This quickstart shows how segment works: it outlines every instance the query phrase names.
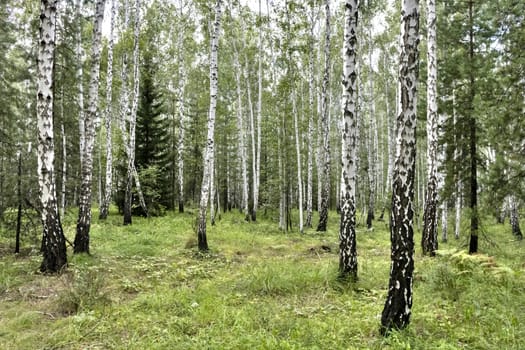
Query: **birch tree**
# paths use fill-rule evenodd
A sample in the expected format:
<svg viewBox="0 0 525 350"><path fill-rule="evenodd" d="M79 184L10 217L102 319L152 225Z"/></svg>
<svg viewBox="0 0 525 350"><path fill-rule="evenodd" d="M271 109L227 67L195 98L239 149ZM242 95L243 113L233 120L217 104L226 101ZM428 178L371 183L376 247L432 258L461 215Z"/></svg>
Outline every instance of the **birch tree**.
<svg viewBox="0 0 525 350"><path fill-rule="evenodd" d="M77 24L75 53L77 57L77 65L76 76L78 91L77 101L79 110L79 149L80 161L81 167L83 163L83 158L85 146L85 127L84 104L83 72L83 61L82 38L82 0L77 0L75 8L76 8L76 18Z"/></svg>
<svg viewBox="0 0 525 350"><path fill-rule="evenodd" d="M217 0L215 7L215 20L213 24L213 30L211 39L210 66L210 104L207 123L208 127L207 137L204 156L203 175L199 208L197 233L198 237L198 247L200 251L207 251L208 247L206 233L206 218L209 196L211 172L214 170L214 141L215 119L217 101L218 87L218 51L220 28L221 10L222 0Z"/></svg>
<svg viewBox="0 0 525 350"><path fill-rule="evenodd" d="M76 234L74 244L74 253L89 253L89 235L91 220L91 206L92 190L93 168L93 151L95 140L95 124L97 116L100 65L101 47L102 24L104 13L105 0L96 0L93 30L92 59L91 65L88 104L88 109L85 118L84 124L86 136L83 152L83 162L81 165L81 179L79 209Z"/></svg>
<svg viewBox="0 0 525 350"><path fill-rule="evenodd" d="M357 145L356 141L358 112L357 107L357 72L356 68L357 54L357 44L358 38L357 31L359 4L359 0L345 0L345 7L344 37L343 50L343 92L342 96L343 114L342 122L341 185L340 201L341 211L339 238L339 272L342 277L348 277L356 281L358 265L357 261L356 234L355 230L356 222L356 203L355 199L356 185L356 157Z"/></svg>
<svg viewBox="0 0 525 350"><path fill-rule="evenodd" d="M307 146L307 179L306 202L306 218L305 227L312 228L313 199L313 141L314 123L313 119L314 109L314 97L315 93L314 78L314 34L315 24L314 5L311 4L310 22L308 43L309 47L308 78L308 102L309 106L308 123Z"/></svg>
<svg viewBox="0 0 525 350"><path fill-rule="evenodd" d="M256 125L257 133L256 162L255 160L256 166L255 171L253 201L252 216L252 220L256 222L256 216L258 208L260 180L260 170L261 148L261 132L262 110L262 71L263 49L263 43L262 38L263 30L262 21L261 0L259 0L259 13L260 25L258 35L258 93L257 106Z"/></svg>
<svg viewBox="0 0 525 350"><path fill-rule="evenodd" d="M43 232L41 249L43 256L43 260L40 266L40 271L47 273L58 273L67 265L67 258L65 240L58 211L54 166L55 152L54 148L53 119L53 105L54 95L53 91L54 71L55 39L57 0L42 0L40 7L41 13L40 17L39 44L37 63L37 115L38 137L38 180L40 192L41 212L41 217L43 225Z"/></svg>
<svg viewBox="0 0 525 350"><path fill-rule="evenodd" d="M117 11L116 0L111 0L111 11L110 28L108 48L107 84L106 91L106 106L105 117L106 139L106 156L105 189L103 201L101 208L100 207L99 219L106 219L107 217L112 195L113 163L112 140L112 93L113 71L113 55L115 19Z"/></svg>
<svg viewBox="0 0 525 350"><path fill-rule="evenodd" d="M418 51L419 35L419 0L403 0L401 12L401 47L399 81L401 85L400 98L400 112L397 118L397 133L396 156L393 177L393 187L390 226L391 248L391 266L388 293L381 319L381 334L388 334L391 329L403 329L409 324L412 304L412 293L414 262L413 257L414 250L413 231L413 223L414 211L413 207L416 152L416 122L417 100L418 71L419 57Z"/></svg>
<svg viewBox="0 0 525 350"><path fill-rule="evenodd" d="M435 0L427 0L427 60L428 64L427 83L427 120L426 124L427 134L427 174L428 178L427 183L426 197L424 207L422 242L421 241L423 255L429 255L434 256L438 246L437 215L438 193L438 126L437 103L437 53L436 30L436 7Z"/></svg>
<svg viewBox="0 0 525 350"><path fill-rule="evenodd" d="M321 157L322 167L322 171L320 184L322 185L319 215L320 216L317 231L326 231L328 217L328 213L330 186L330 157L329 118L329 97L330 67L330 0L326 0L325 5L326 18L325 19L325 48L324 46L325 61L322 86L321 109L321 125L322 147Z"/></svg>
<svg viewBox="0 0 525 350"><path fill-rule="evenodd" d="M303 187L302 174L301 151L301 143L299 130L298 115L296 97L295 89L292 86L292 113L294 116L294 124L295 134L297 163L298 195L299 222L299 229L300 233L304 233L303 216Z"/></svg>
<svg viewBox="0 0 525 350"><path fill-rule="evenodd" d="M233 43L234 53L234 61L236 85L237 101L236 111L237 119L239 147L239 155L241 170L242 191L241 204L241 210L246 220L249 220L248 195L248 185L245 140L245 135L242 103L241 80L241 68L239 60L239 55L235 39Z"/></svg>

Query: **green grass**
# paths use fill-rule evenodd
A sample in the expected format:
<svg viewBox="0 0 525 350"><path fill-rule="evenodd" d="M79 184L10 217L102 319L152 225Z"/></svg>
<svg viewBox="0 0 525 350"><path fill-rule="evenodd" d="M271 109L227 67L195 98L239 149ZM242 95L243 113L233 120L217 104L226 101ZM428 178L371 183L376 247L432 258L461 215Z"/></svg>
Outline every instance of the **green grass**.
<svg viewBox="0 0 525 350"><path fill-rule="evenodd" d="M378 332L389 273L389 236L384 223L378 222L374 231L358 230L359 281L351 285L337 279L338 258L337 253L337 216L332 212L328 232L322 235L309 229L305 235L279 232L276 224L260 214L258 223L246 223L238 212L224 214L216 226L208 227L209 254L197 253L194 235L194 215L170 213L164 218L134 218L133 226L123 227L119 216L111 215L106 222L93 221L90 255L70 255L68 271L59 276L44 276L38 273L40 259L37 246L26 248L18 258L11 254L11 238L5 233L0 234L0 349L496 349L525 349L525 250L523 242L514 241L509 228L502 226L485 227L485 237L479 243L482 254L472 257L464 252L465 238L440 245L440 252L436 258L421 257L417 243L413 314L409 328L383 339ZM65 232L71 241L74 235L74 214L64 219Z"/></svg>

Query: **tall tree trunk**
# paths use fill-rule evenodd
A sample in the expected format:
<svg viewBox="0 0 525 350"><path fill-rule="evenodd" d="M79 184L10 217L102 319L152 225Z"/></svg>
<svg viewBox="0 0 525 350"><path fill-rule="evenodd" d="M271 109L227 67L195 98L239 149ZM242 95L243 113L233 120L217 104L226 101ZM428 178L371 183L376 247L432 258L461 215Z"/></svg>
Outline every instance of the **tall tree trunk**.
<svg viewBox="0 0 525 350"><path fill-rule="evenodd" d="M83 163L81 167L81 180L78 221L74 245L74 253L89 253L89 236L91 220L91 207L92 189L93 167L93 152L95 140L95 124L97 116L100 65L101 47L102 25L104 10L105 0L97 0L96 3L93 30L92 56L88 102L89 103L84 124L86 136L85 143L85 147L83 151Z"/></svg>
<svg viewBox="0 0 525 350"><path fill-rule="evenodd" d="M262 21L261 0L259 0L259 18L261 24L259 28L258 39L258 90L257 113L256 119L257 139L256 163L253 199L252 221L256 221L256 217L258 208L259 197L260 175L261 144L261 131L262 109L262 62L263 58L262 41Z"/></svg>
<svg viewBox="0 0 525 350"><path fill-rule="evenodd" d="M82 167L84 163L83 160L85 145L85 126L84 103L83 71L83 61L82 38L83 25L82 24L82 0L76 0L76 19L77 23L76 34L76 40L75 53L77 57L76 77L78 89L78 100L77 102L79 110L79 144L80 166Z"/></svg>
<svg viewBox="0 0 525 350"><path fill-rule="evenodd" d="M138 107L140 75L139 74L139 44L140 22L140 0L136 0L135 7L134 39L133 62L133 95L131 109L127 108L130 112L129 119L129 136L124 137L124 141L127 145L126 149L128 158L127 169L125 197L124 208L123 224L126 225L132 224L132 182L134 178L139 200L139 202L147 217L148 213L142 192L138 173L135 167L135 138L136 120ZM129 23L129 18L125 21ZM126 135L126 130L122 133Z"/></svg>
<svg viewBox="0 0 525 350"><path fill-rule="evenodd" d="M178 174L179 196L179 212L182 213L184 212L184 156L185 134L185 116L184 112L185 104L185 100L184 96L186 81L186 74L184 68L183 61L180 65L180 73L181 79L179 85L179 128L178 157Z"/></svg>
<svg viewBox="0 0 525 350"><path fill-rule="evenodd" d="M314 16L314 5L310 6L312 10L310 22L311 21L309 41L309 73L308 71L309 80L308 84L309 90L309 104L308 123L307 146L307 179L306 202L306 220L305 225L308 229L312 227L313 199L313 140L313 133L314 125L313 127L314 103L314 58L314 31L315 27Z"/></svg>
<svg viewBox="0 0 525 350"><path fill-rule="evenodd" d="M326 231L328 219L328 214L330 187L330 163L331 159L330 152L329 123L329 99L330 67L331 67L330 60L330 0L326 0L325 3L326 18L325 29L325 62L322 89L321 112L322 146L323 144L322 157L322 186L320 210L319 217L320 215L317 231Z"/></svg>
<svg viewBox="0 0 525 350"><path fill-rule="evenodd" d="M212 156L214 160L212 170L211 168L210 177L210 185L209 183L210 188L209 192L210 198L210 221L212 226L216 225L215 224L215 188L216 190L215 183L216 168L215 159L215 154L212 155Z"/></svg>
<svg viewBox="0 0 525 350"><path fill-rule="evenodd" d="M438 248L438 221L437 217L438 195L438 146L439 144L438 135L437 94L437 68L436 7L435 0L427 0L427 54L428 58L427 91L427 120L426 124L427 138L427 174L428 178L427 183L426 197L424 205L423 228L421 245L423 255L435 256L435 252Z"/></svg>
<svg viewBox="0 0 525 350"><path fill-rule="evenodd" d="M469 99L468 103L469 113L469 141L470 145L469 149L470 165L470 194L469 192L470 200L470 231L469 252L470 254L477 253L478 249L478 232L479 220L477 206L477 191L478 187L477 178L477 170L476 127L476 119L474 115L475 82L474 69L474 35L473 12L473 1L470 0L468 4L469 8L468 12L469 18Z"/></svg>
<svg viewBox="0 0 525 350"><path fill-rule="evenodd" d="M356 182L356 150L357 122L358 118L357 107L357 72L356 68L357 54L357 45L358 37L357 32L359 5L359 0L345 0L345 18L343 52L343 91L342 145L341 162L342 166L341 173L341 214L339 236L339 273L341 277L348 277L353 280L357 280L358 265L357 260L356 237L356 204L355 200Z"/></svg>
<svg viewBox="0 0 525 350"><path fill-rule="evenodd" d="M61 126L62 142L62 179L61 196L60 217L64 217L65 213L66 201L66 191L67 171L67 149L66 145L67 145L66 141L67 141L63 122L63 118L62 120Z"/></svg>
<svg viewBox="0 0 525 350"><path fill-rule="evenodd" d="M112 136L112 93L113 71L113 56L114 34L115 19L117 11L117 7L116 0L111 0L111 11L110 30L108 48L107 84L106 91L106 108L105 117L106 139L106 161L105 184L105 191L102 205L100 209L99 218L103 220L107 218L112 195L113 165Z"/></svg>
<svg viewBox="0 0 525 350"><path fill-rule="evenodd" d="M198 222L198 246L200 251L207 251L208 247L206 233L206 217L209 195L209 182L214 166L214 139L215 119L217 99L218 89L218 50L220 29L221 11L222 0L217 0L215 7L215 20L213 24L213 29L211 41L210 66L210 105L207 124L208 128L206 145L204 157L203 172L203 176L199 209Z"/></svg>
<svg viewBox="0 0 525 350"><path fill-rule="evenodd" d="M303 214L303 187L302 174L301 151L301 142L299 130L298 115L295 89L292 87L292 105L292 113L294 116L294 127L295 131L296 151L297 160L298 198L299 220L299 230L301 234L304 233Z"/></svg>
<svg viewBox="0 0 525 350"><path fill-rule="evenodd" d="M17 161L18 165L17 174L17 199L18 203L17 214L16 235L15 240L15 254L18 254L20 251L20 235L21 231L22 209L22 191L21 186L22 186L21 182L22 174L22 159L21 155L22 151L18 149L17 156Z"/></svg>
<svg viewBox="0 0 525 350"><path fill-rule="evenodd" d="M238 139L239 141L239 157L241 165L242 189L241 209L246 221L249 221L249 214L248 183L246 154L245 139L245 133L243 113L242 103L241 82L241 77L242 69L240 65L238 50L235 41L233 42L234 52L234 57L235 75L237 90L237 106L236 110L239 133Z"/></svg>
<svg viewBox="0 0 525 350"><path fill-rule="evenodd" d="M42 243L41 247L43 259L39 270L45 273L58 273L67 265L67 258L65 240L58 211L55 180L54 167L53 114L53 105L54 95L53 91L54 69L55 39L57 0L41 0L41 7L38 57L37 62L37 115L38 137L38 167L37 167L41 206L42 207L41 216L43 227Z"/></svg>
<svg viewBox="0 0 525 350"><path fill-rule="evenodd" d="M416 156L416 122L417 100L418 71L419 55L418 51L419 35L419 0L403 0L401 12L401 38L400 69L399 80L401 85L400 98L400 113L397 118L397 135L396 158L394 167L390 233L391 237L391 265L388 294L382 314L381 323L381 333L385 335L393 329L403 329L409 324L412 304L412 293L414 262L413 220L414 212L413 206L414 192L414 183Z"/></svg>
<svg viewBox="0 0 525 350"><path fill-rule="evenodd" d="M372 50L373 40L371 30L369 33L369 74L368 78L369 86L369 96L370 100L369 105L369 122L370 120L368 135L368 168L369 190L368 208L366 224L368 230L372 230L372 223L375 218L375 205L377 185L377 165L378 151L377 147L378 143L378 139L377 124L375 112L374 82L372 62Z"/></svg>

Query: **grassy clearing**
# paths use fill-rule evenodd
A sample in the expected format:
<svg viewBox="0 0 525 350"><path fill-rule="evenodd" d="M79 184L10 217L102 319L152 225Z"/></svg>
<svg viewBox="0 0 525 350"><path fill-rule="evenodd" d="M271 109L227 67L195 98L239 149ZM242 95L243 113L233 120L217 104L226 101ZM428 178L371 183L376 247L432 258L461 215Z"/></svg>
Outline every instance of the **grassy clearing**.
<svg viewBox="0 0 525 350"><path fill-rule="evenodd" d="M389 267L389 236L384 223L376 223L375 231L358 230L359 281L352 285L337 280L337 216L331 212L330 230L324 235L309 230L305 235L280 233L275 224L261 215L259 223L246 223L238 213L225 214L217 225L209 228L208 237L212 250L207 254L197 253L193 231L194 215L187 213L151 219L136 218L132 227L123 227L119 216L110 216L107 222L95 222L92 226L92 255L70 256L70 266L62 276L43 276L37 273L40 260L37 247L28 248L18 257L11 255L7 234L0 235L0 349L384 349L523 349L525 345L525 255L524 242L514 242L508 227L496 226L484 228L491 242L482 238L480 249L484 254L472 257L463 252L464 239L443 244L437 258L422 258L417 250L412 324L408 329L385 338L378 335L380 316L385 298ZM65 231L71 241L74 235L74 215L65 218Z"/></svg>

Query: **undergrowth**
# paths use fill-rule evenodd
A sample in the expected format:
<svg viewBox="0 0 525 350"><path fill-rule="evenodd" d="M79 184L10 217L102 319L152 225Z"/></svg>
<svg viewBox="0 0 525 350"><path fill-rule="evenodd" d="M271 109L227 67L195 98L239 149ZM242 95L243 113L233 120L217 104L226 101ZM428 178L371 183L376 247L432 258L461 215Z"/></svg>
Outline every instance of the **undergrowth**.
<svg viewBox="0 0 525 350"><path fill-rule="evenodd" d="M378 332L388 281L390 249L389 236L385 223L377 222L372 232L358 226L359 280L353 283L338 279L337 215L332 212L328 232L321 234L308 229L304 235L280 232L270 213L260 215L255 223L246 223L238 212L223 214L215 226L208 226L208 239L211 250L205 254L196 252L193 225L195 215L172 213L160 218L135 218L132 226L121 226L121 218L114 213L105 222L93 221L91 255L69 255L69 268L61 276L43 276L38 273L40 258L37 245L26 243L25 254L11 255L11 240L7 234L0 234L0 349L494 349L524 349L525 298L524 253L523 242L513 241L509 229L503 226L492 226L485 229L491 241L480 241L480 255L465 254L463 239L441 243L436 258L424 257L416 250L413 315L409 328L383 339ZM63 228L71 241L74 235L75 215L67 215Z"/></svg>

